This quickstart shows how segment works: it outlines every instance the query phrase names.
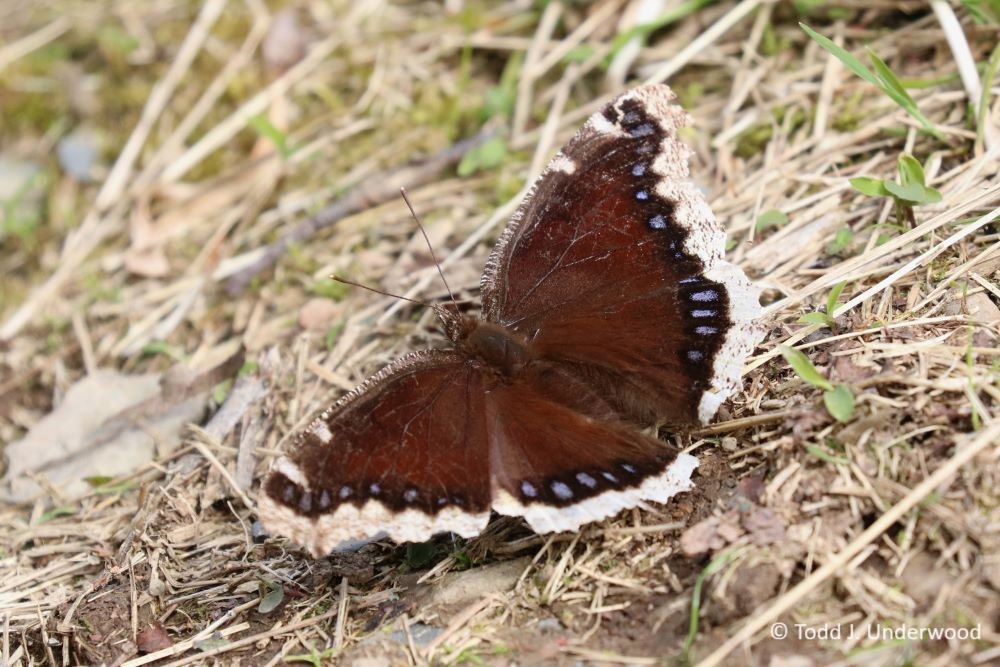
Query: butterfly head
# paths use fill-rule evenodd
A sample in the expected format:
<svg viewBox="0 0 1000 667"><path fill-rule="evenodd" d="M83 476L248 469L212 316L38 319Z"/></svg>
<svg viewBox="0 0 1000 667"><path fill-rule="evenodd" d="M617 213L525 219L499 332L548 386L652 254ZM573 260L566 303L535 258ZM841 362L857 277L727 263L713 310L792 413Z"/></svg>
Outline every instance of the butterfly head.
<svg viewBox="0 0 1000 667"><path fill-rule="evenodd" d="M476 327L478 322L477 318L467 315L465 315L458 311L457 307L451 307L451 304L433 306L436 313L442 322L446 336L456 347L460 346L461 341L465 340Z"/></svg>

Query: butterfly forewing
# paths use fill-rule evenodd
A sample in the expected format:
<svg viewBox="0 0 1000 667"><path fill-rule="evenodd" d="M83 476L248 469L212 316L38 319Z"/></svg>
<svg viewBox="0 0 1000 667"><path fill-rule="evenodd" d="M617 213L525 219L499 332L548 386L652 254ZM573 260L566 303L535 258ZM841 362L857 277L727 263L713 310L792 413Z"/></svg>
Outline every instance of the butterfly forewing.
<svg viewBox="0 0 1000 667"><path fill-rule="evenodd" d="M738 379L743 359L759 338L752 322L759 309L756 292L740 271L723 261L724 235L699 191L687 179L688 148L677 138L677 129L687 123L686 113L670 103L673 95L664 86L649 86L622 96L591 118L537 180L531 196L521 205L493 252L483 279L484 316L525 336L542 358L557 361L584 377L613 399L620 414L638 423L707 421Z"/></svg>
<svg viewBox="0 0 1000 667"><path fill-rule="evenodd" d="M260 520L307 547L317 556L387 536L399 542L427 540L436 533L450 531L466 536L478 534L487 524L491 503L484 394L480 375L462 356L452 352L434 351L411 354L391 365L316 420L299 437L289 454L276 462L260 500Z"/></svg>

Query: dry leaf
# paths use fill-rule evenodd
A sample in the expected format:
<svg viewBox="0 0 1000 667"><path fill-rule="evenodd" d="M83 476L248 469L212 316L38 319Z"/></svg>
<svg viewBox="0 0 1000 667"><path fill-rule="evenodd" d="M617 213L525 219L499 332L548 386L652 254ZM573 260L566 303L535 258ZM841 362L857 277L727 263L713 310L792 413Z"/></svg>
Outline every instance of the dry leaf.
<svg viewBox="0 0 1000 667"><path fill-rule="evenodd" d="M681 548L685 555L694 556L715 551L725 546L727 542L719 533L720 518L712 516L685 530L680 539Z"/></svg>
<svg viewBox="0 0 1000 667"><path fill-rule="evenodd" d="M13 502L26 502L36 497L43 490L30 476L41 475L58 485L59 491L67 495L81 494L89 488L84 478L95 476L114 476L130 473L153 458L160 447L168 451L178 442L183 425L200 417L204 404L203 397L196 396L181 403L133 421L130 428L112 428L104 423L124 411L160 394L160 376L151 374L132 376L109 370L100 370L75 383L66 393L62 401L55 409L32 426L24 438L9 445L5 450L9 464L0 495Z"/></svg>
<svg viewBox="0 0 1000 667"><path fill-rule="evenodd" d="M165 628L161 622L155 621L138 633L136 640L138 651L142 653L151 653L168 648L172 646L172 642Z"/></svg>
<svg viewBox="0 0 1000 667"><path fill-rule="evenodd" d="M751 542L758 545L765 545L778 543L785 539L785 531L784 524L780 517L770 509L754 505L742 516L742 524L749 534Z"/></svg>

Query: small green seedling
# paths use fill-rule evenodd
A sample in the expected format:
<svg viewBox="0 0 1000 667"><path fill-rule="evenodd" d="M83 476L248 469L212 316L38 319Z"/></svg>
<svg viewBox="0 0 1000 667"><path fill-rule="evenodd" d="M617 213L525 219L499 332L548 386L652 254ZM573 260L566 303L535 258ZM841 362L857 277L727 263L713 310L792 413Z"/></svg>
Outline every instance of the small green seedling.
<svg viewBox="0 0 1000 667"><path fill-rule="evenodd" d="M759 232L769 227L781 227L788 223L789 219L787 215L781 211L774 209L769 209L761 213L758 217L755 226L755 231Z"/></svg>
<svg viewBox="0 0 1000 667"><path fill-rule="evenodd" d="M267 579L261 579L259 582L260 601L257 608L258 613L265 614L275 610L281 604L284 599L284 592L283 585L279 582L272 581Z"/></svg>
<svg viewBox="0 0 1000 667"><path fill-rule="evenodd" d="M502 164L507 154L507 143L502 137L493 137L482 144L471 149L464 155L457 168L458 176L468 176L478 171L492 169Z"/></svg>
<svg viewBox="0 0 1000 667"><path fill-rule="evenodd" d="M874 197L889 197L893 198L897 221L908 220L912 225L914 221L913 206L940 202L942 198L941 193L936 189L926 185L923 167L918 160L907 154L901 154L898 159L899 181L866 177L850 178L850 184L861 193Z"/></svg>
<svg viewBox="0 0 1000 667"><path fill-rule="evenodd" d="M784 345L779 345L779 350L796 374L809 384L824 391L823 400L829 414L839 422L846 423L853 417L855 404L853 393L847 385L840 384L835 385L822 376L805 354L798 350Z"/></svg>
<svg viewBox="0 0 1000 667"><path fill-rule="evenodd" d="M844 281L834 286L828 295L826 303L826 309L824 313L819 311L802 315L798 321L807 324L819 324L834 330L836 323L833 314L841 294L847 283Z"/></svg>
<svg viewBox="0 0 1000 667"><path fill-rule="evenodd" d="M285 159L291 156L296 147L290 145L287 133L276 127L264 114L258 114L249 118L247 122L250 127L260 136L271 141L280 156Z"/></svg>
<svg viewBox="0 0 1000 667"><path fill-rule="evenodd" d="M335 656L338 649L334 646L318 652L314 647L310 646L310 654L302 654L288 655L285 659L286 662L301 662L308 663L316 667L321 667L327 661L332 660Z"/></svg>
<svg viewBox="0 0 1000 667"><path fill-rule="evenodd" d="M853 244L854 238L853 230L846 225L838 229L833 240L827 244L826 251L828 255L839 255L849 248Z"/></svg>
<svg viewBox="0 0 1000 667"><path fill-rule="evenodd" d="M524 52L518 52L509 58L504 68L498 85L490 88L485 92L483 106L480 112L482 123L494 117L510 118L513 114L517 95L517 84L523 66Z"/></svg>

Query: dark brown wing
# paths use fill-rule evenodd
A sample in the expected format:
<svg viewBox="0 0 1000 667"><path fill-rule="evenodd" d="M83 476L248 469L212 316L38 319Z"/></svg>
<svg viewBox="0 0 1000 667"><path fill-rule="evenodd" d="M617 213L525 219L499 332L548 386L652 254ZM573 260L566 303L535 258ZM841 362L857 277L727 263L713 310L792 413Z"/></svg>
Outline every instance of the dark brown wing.
<svg viewBox="0 0 1000 667"><path fill-rule="evenodd" d="M622 96L594 115L549 165L504 232L488 262L482 285L485 318L523 334L543 358L560 363L605 392L621 416L640 423L708 421L738 382L744 359L762 335L753 322L759 311L757 293L740 270L723 260L724 234L697 188L687 179L689 150L677 137L677 130L688 121L666 86L642 87Z"/></svg>
<svg viewBox="0 0 1000 667"><path fill-rule="evenodd" d="M691 488L690 476L698 463L693 456L681 454L613 415L607 401L584 382L562 368L542 362L510 384L497 387L487 394L486 407L490 437L490 464L495 486L493 508L501 514L523 516L534 530L541 533L578 529L581 525L617 514L646 500L664 502L677 493Z"/></svg>
<svg viewBox="0 0 1000 667"><path fill-rule="evenodd" d="M264 483L259 502L259 517L264 527L309 548L318 557L387 536L397 542L426 540L436 533L453 532L468 538L479 533L488 523L491 501L484 397L481 376L464 357L452 352L432 351L412 354L393 363L319 417L299 437L289 454L276 462Z"/></svg>

